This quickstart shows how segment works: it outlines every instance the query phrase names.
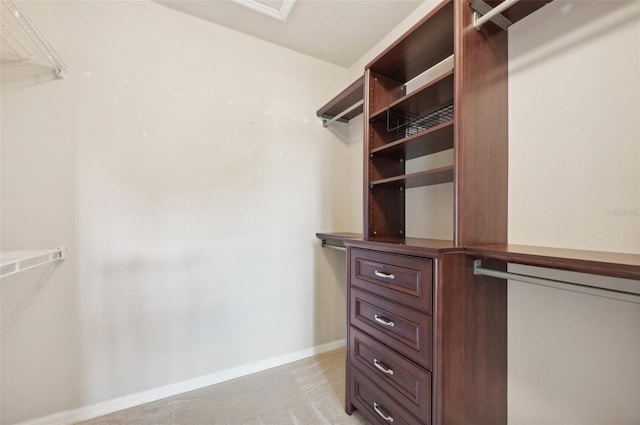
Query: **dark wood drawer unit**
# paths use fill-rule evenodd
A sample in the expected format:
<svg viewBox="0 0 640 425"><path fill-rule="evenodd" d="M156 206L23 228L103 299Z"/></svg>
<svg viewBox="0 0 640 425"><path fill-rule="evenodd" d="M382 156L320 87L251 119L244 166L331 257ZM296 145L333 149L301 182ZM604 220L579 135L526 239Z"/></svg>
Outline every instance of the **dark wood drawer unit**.
<svg viewBox="0 0 640 425"><path fill-rule="evenodd" d="M350 317L351 325L360 329L393 349L426 368L431 370L432 362L432 320L429 316L401 305L363 291L352 289L350 296Z"/></svg>
<svg viewBox="0 0 640 425"><path fill-rule="evenodd" d="M431 374L427 371L353 327L350 332L350 362L374 383L386 391L416 417L430 417L431 405Z"/></svg>
<svg viewBox="0 0 640 425"><path fill-rule="evenodd" d="M359 249L354 249L351 258L351 282L354 287L360 288L394 300L430 314L432 310L432 263L430 259L417 258Z"/></svg>
<svg viewBox="0 0 640 425"><path fill-rule="evenodd" d="M346 241L348 274L348 339L346 412L350 413L357 408L371 422L377 424L394 423L451 425L464 424L506 424L506 284L494 278L473 275L473 259L466 256L464 250L436 241L415 242L406 238L392 242L388 238ZM394 288L374 271L393 275L402 284ZM406 298L408 286L420 297Z"/></svg>
<svg viewBox="0 0 640 425"><path fill-rule="evenodd" d="M349 390L352 395L352 401L353 405L366 415L369 420L376 424L388 425L386 424L401 425L431 424L430 417L423 418L424 420L415 417L408 412L403 405L395 400L358 370L353 368L351 375L351 379L349 385Z"/></svg>

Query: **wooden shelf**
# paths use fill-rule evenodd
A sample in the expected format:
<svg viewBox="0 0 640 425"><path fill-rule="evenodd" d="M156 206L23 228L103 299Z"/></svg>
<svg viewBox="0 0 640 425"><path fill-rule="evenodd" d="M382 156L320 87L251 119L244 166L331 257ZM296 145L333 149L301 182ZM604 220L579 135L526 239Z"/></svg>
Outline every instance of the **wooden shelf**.
<svg viewBox="0 0 640 425"><path fill-rule="evenodd" d="M376 248L384 249L387 252L407 254L424 255L429 253L433 254L445 252L461 251L465 250L455 246L451 240L444 240L416 238L380 237L371 237L369 238L352 239L346 241L346 245L351 246L364 248L366 249L371 247L372 243L376 245Z"/></svg>
<svg viewBox="0 0 640 425"><path fill-rule="evenodd" d="M405 188L413 188L440 184L443 183L453 182L453 165L430 170L429 170L382 179L371 182L372 187L378 186L402 183Z"/></svg>
<svg viewBox="0 0 640 425"><path fill-rule="evenodd" d="M454 147L453 121L450 121L424 131L371 150L370 153L374 155L382 155L396 157L400 157L406 160L412 159L450 149Z"/></svg>
<svg viewBox="0 0 640 425"><path fill-rule="evenodd" d="M490 245L467 247L468 254L483 258L534 266L544 267L593 274L638 280L640 286L640 255L634 254L617 253L543 247L519 245L501 244L497 245Z"/></svg>
<svg viewBox="0 0 640 425"><path fill-rule="evenodd" d="M454 96L454 91L453 70L431 81L414 91L372 114L370 120L376 120L386 114L388 110L408 113L419 116L423 116L452 104Z"/></svg>
<svg viewBox="0 0 640 425"><path fill-rule="evenodd" d="M428 14L364 68L400 82L406 82L410 80L453 54L454 38L454 13L453 0L444 1Z"/></svg>
<svg viewBox="0 0 640 425"><path fill-rule="evenodd" d="M330 119L336 116L359 101L363 100L364 76L362 76L317 111L317 116L326 119ZM341 117L339 121L347 122L353 118L363 113L363 107L361 106Z"/></svg>

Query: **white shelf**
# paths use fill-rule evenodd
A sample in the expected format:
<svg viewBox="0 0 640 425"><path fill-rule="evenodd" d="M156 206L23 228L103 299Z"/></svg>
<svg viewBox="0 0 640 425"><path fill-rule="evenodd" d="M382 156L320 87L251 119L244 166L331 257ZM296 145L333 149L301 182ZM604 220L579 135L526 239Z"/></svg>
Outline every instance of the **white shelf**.
<svg viewBox="0 0 640 425"><path fill-rule="evenodd" d="M1 31L0 56L3 61L28 61L44 65L54 69L58 77L62 78L67 69L66 65L33 22L17 0L1 0L2 5L0 15Z"/></svg>
<svg viewBox="0 0 640 425"><path fill-rule="evenodd" d="M8 276L40 266L50 263L65 260L64 252L70 250L66 245L55 249L39 250L10 251L4 252L0 252L0 278Z"/></svg>

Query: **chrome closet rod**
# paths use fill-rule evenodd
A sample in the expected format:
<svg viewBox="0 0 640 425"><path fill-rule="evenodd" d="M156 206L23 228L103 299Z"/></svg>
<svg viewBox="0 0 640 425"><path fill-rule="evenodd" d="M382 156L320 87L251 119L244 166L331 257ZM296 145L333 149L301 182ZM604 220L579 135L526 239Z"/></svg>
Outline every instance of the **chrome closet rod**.
<svg viewBox="0 0 640 425"><path fill-rule="evenodd" d="M339 119L348 113L360 106L364 104L364 100L360 100L350 107L330 119L323 122L323 127L326 127L331 123Z"/></svg>
<svg viewBox="0 0 640 425"><path fill-rule="evenodd" d="M475 29L479 30L483 24L489 21L497 15L503 11L507 9L520 0L505 0L504 2L495 7L491 10L485 14L478 18L475 18L478 15L474 15L474 24Z"/></svg>
<svg viewBox="0 0 640 425"><path fill-rule="evenodd" d="M613 289L608 289L600 288L588 285L531 276L527 275L482 268L481 260L474 260L474 275L481 275L505 279L509 279L548 287L593 295L616 300L640 304L640 286L637 293L630 292Z"/></svg>
<svg viewBox="0 0 640 425"><path fill-rule="evenodd" d="M346 251L346 247L335 245L329 244L324 240L322 240L322 247L325 248L329 248L341 251Z"/></svg>

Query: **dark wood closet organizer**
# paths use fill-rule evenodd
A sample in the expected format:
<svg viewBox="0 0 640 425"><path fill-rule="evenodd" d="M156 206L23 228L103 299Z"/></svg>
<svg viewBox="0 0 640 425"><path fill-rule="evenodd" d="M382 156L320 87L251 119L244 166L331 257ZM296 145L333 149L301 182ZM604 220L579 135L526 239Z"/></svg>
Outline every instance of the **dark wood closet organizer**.
<svg viewBox="0 0 640 425"><path fill-rule="evenodd" d="M473 275L473 258L485 258L484 263L497 270L506 270L504 249L478 248L471 257L466 248L479 245L504 246L507 242L508 116L507 32L488 22L478 31L473 26L473 11L468 0L445 0L365 67L363 89L359 79L317 112L327 119L364 96L364 235L320 233L316 235L331 246L347 246L348 312L346 391L346 413L358 409L374 424L505 424L507 420L507 294L506 280ZM405 237L405 191L411 188L444 183L452 185L454 218L449 241ZM453 149L453 164L406 174L405 161ZM406 83L452 55L454 68L407 94ZM508 9L513 23L545 5L549 1L524 1ZM632 275L640 269L632 265ZM499 1L487 2L494 7Z"/></svg>

